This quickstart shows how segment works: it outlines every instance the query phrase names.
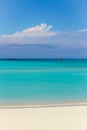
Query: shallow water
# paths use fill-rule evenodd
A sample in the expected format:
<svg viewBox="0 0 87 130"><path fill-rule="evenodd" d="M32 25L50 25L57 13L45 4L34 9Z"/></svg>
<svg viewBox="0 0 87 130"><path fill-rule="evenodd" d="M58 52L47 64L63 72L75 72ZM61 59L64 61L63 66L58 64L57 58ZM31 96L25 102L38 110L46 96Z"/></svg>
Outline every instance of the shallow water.
<svg viewBox="0 0 87 130"><path fill-rule="evenodd" d="M0 60L0 103L3 104L3 103L12 104L37 104L42 103L40 104L47 103L51 103L70 102L87 102L87 60Z"/></svg>

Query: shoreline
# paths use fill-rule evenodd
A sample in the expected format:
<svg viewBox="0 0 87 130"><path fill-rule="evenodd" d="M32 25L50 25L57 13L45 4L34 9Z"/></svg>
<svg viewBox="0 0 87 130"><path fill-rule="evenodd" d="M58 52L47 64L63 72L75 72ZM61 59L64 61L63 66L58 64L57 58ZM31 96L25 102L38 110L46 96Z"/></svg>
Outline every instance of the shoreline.
<svg viewBox="0 0 87 130"><path fill-rule="evenodd" d="M53 103L49 104L0 104L0 109L5 109L8 108L6 109L11 108L37 108L50 107L68 107L81 106L87 106L87 102L78 102L80 103L74 102L76 103L57 103L53 104L55 103L51 104Z"/></svg>

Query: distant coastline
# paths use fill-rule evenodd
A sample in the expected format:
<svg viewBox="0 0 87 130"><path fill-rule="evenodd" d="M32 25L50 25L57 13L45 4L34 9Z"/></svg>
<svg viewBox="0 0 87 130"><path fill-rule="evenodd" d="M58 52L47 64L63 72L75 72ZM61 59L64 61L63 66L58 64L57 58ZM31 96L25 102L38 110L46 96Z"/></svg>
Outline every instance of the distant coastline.
<svg viewBox="0 0 87 130"><path fill-rule="evenodd" d="M33 61L38 60L59 60L57 61L62 60L87 60L87 58L81 59L83 58L79 59L81 58L51 58L53 59L49 58L0 58L0 60L35 60Z"/></svg>

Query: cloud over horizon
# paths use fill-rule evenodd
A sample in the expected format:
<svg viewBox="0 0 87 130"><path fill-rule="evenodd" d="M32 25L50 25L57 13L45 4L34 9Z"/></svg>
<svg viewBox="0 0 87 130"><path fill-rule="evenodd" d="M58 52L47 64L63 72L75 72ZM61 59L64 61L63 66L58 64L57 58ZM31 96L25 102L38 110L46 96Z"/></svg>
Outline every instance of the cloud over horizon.
<svg viewBox="0 0 87 130"><path fill-rule="evenodd" d="M39 45L46 44L53 45L59 47L75 48L79 48L84 47L82 48L87 48L87 29L84 29L70 32L58 31L53 31L51 30L53 26L51 25L47 25L46 23L42 23L42 24L29 28L24 29L23 31L14 33L15 34L7 35L1 35L0 40L0 45L13 44L24 45L28 44L29 45L36 45L41 44Z"/></svg>
<svg viewBox="0 0 87 130"><path fill-rule="evenodd" d="M51 31L51 28L54 26L50 25L45 24L47 23L43 23L34 27L28 28L27 28L20 32L17 31L16 33L9 35L2 35L0 36L4 38L7 37L11 37L15 38L20 37L48 37L56 35L56 32Z"/></svg>
<svg viewBox="0 0 87 130"><path fill-rule="evenodd" d="M1 35L0 40L0 45L7 44L21 44L19 45L24 44L40 44L40 43L42 44L46 42L47 45L48 40L46 39L49 39L57 35L56 31L53 31L51 30L53 26L52 25L48 25L45 23L40 23L42 24L33 27L24 29L24 30L19 32L18 30L16 33L9 35Z"/></svg>

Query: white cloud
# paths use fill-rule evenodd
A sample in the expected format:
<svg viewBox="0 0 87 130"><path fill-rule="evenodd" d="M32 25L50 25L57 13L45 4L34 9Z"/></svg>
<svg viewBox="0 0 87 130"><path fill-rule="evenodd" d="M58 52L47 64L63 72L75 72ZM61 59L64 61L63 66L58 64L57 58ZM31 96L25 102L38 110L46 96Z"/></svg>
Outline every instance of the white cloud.
<svg viewBox="0 0 87 130"><path fill-rule="evenodd" d="M75 33L80 34L82 34L87 33L87 29L83 29L75 31Z"/></svg>
<svg viewBox="0 0 87 130"><path fill-rule="evenodd" d="M15 34L9 35L3 35L0 37L5 38L9 38L7 37L14 38L18 38L22 37L20 38L31 37L50 37L56 35L56 32L51 31L52 26L50 25L48 25L44 23L41 23L43 24L30 28L24 29L23 31L14 33Z"/></svg>
<svg viewBox="0 0 87 130"><path fill-rule="evenodd" d="M42 24L31 28L27 28L20 32L17 32L11 35L2 35L0 38L0 45L11 44L17 44L21 45L26 44L34 45L41 44L48 44L55 45L62 47L69 47L74 48L72 47L76 48L80 47L87 48L87 29L84 29L70 32L58 31L53 31L51 30L52 26L46 24Z"/></svg>

